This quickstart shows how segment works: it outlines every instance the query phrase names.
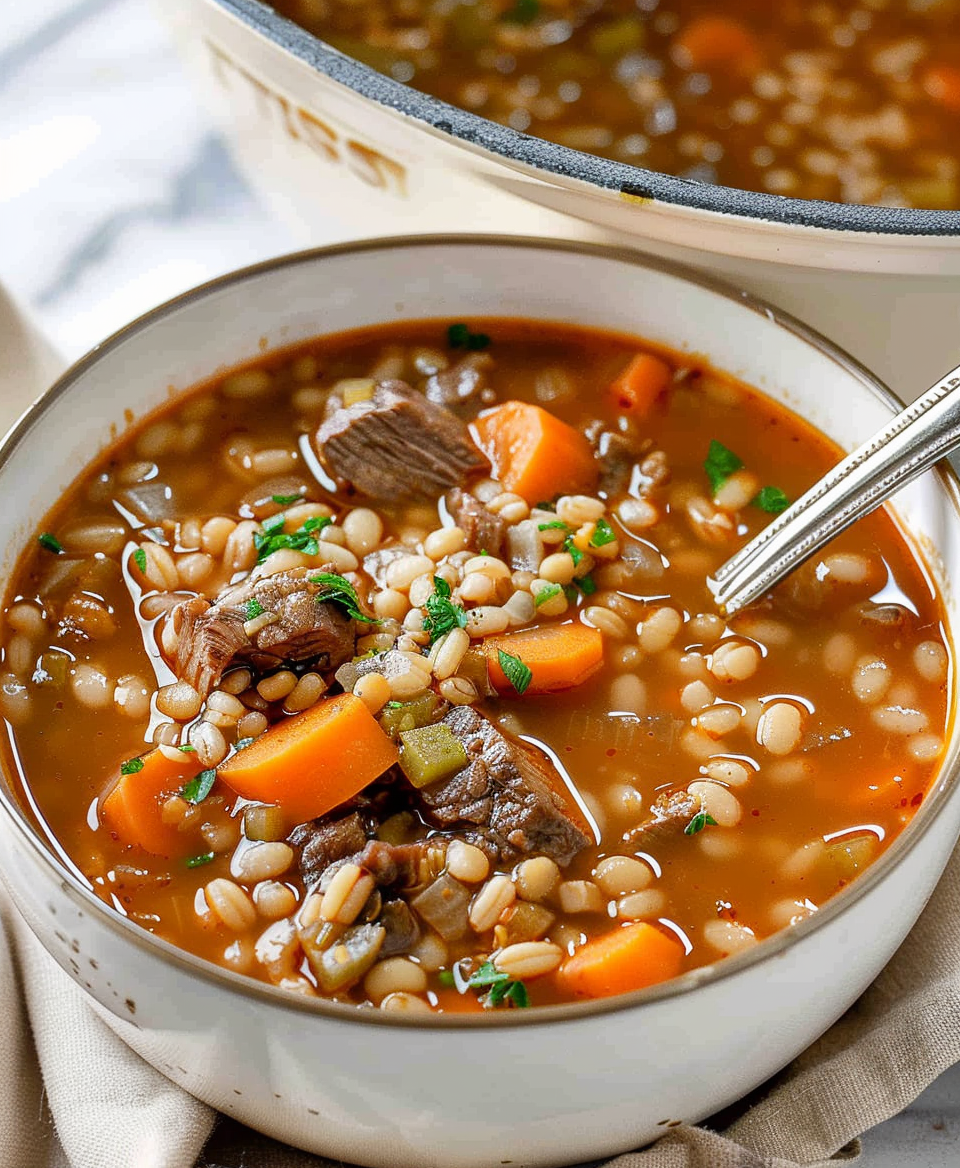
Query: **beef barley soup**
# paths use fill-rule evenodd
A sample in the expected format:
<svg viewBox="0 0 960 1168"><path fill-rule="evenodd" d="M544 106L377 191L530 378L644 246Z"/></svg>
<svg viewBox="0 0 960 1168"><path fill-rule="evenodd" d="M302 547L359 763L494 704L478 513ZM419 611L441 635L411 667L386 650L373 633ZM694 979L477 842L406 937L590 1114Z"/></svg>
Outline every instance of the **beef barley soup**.
<svg viewBox="0 0 960 1168"><path fill-rule="evenodd" d="M362 0L271 0L275 8L342 51L415 88L518 130L579 150L688 179L780 195L853 203L941 209L960 209L960 0L729 0L720 6L707 0Z"/></svg>
<svg viewBox="0 0 960 1168"><path fill-rule="evenodd" d="M82 474L40 526L11 579L4 618L0 703L29 805L99 898L140 926L205 959L298 994L411 1013L498 1010L608 996L648 986L743 950L811 915L882 853L915 813L938 770L951 701L943 609L921 564L886 511L866 517L771 595L725 623L712 604L706 577L837 460L838 450L797 416L698 360L658 352L633 339L566 326L502 320L397 324L323 338L258 360L197 387L123 436Z"/></svg>

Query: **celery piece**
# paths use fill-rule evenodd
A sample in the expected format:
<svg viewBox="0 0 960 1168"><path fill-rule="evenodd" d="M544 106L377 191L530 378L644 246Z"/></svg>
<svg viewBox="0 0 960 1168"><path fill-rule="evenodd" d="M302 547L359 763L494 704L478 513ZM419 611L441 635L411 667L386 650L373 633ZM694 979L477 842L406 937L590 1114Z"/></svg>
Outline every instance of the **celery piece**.
<svg viewBox="0 0 960 1168"><path fill-rule="evenodd" d="M422 788L440 780L459 770L467 764L467 754L461 741L455 737L447 725L440 723L401 731L400 766L406 776L415 787Z"/></svg>
<svg viewBox="0 0 960 1168"><path fill-rule="evenodd" d="M395 706L388 705L379 716L380 727L394 740L403 732L424 726L433 721L446 705L433 691L427 691L411 701Z"/></svg>

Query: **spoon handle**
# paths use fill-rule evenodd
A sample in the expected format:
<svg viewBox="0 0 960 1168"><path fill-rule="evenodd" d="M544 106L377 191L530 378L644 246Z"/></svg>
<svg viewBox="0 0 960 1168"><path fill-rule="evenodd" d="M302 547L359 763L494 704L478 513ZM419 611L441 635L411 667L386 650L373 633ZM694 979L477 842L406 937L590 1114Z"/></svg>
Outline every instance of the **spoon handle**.
<svg viewBox="0 0 960 1168"><path fill-rule="evenodd" d="M708 582L720 611L729 616L760 597L845 528L886 501L889 497L960 444L960 369L959 365L830 471L717 570Z"/></svg>

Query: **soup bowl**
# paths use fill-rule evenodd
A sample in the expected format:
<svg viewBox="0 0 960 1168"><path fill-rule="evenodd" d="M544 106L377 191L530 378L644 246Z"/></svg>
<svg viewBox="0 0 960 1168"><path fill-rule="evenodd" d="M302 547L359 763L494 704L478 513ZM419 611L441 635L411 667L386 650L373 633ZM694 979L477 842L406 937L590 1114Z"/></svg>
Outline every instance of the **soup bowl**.
<svg viewBox="0 0 960 1168"><path fill-rule="evenodd" d="M647 990L597 1002L503 1013L417 1018L294 996L206 963L150 935L100 902L43 821L18 775L8 768L0 785L0 873L16 905L48 952L87 992L96 1011L135 1051L184 1089L260 1130L309 1150L365 1165L477 1166L510 1161L534 1165L570 1163L628 1149L655 1138L667 1123L699 1120L742 1096L788 1062L831 1024L877 974L909 931L941 873L960 829L956 731L953 722L941 772L912 822L868 871L813 916L738 955ZM410 318L507 315L614 329L698 355L789 405L848 450L887 420L899 405L882 385L830 343L765 303L632 253L514 238L437 237L373 242L297 254L224 277L149 313L80 361L25 415L0 447L0 487L18 503L0 514L0 547L8 574L34 527L91 457L129 423L215 371L321 333ZM953 472L938 469L899 494L895 512L939 587L951 628L960 627L960 601L948 582L960 577L960 501Z"/></svg>

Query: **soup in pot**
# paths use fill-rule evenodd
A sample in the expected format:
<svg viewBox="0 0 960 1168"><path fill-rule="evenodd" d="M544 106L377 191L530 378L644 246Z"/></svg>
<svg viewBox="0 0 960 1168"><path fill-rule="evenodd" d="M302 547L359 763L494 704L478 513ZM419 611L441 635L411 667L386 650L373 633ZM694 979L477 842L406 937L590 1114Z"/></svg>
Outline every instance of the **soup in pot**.
<svg viewBox="0 0 960 1168"><path fill-rule="evenodd" d="M947 209L960 208L960 0L784 0L733 0L719 7L704 0L363 0L273 0L275 8L344 52L417 89L521 131L586 152L693 180L774 194L851 203Z"/></svg>
<svg viewBox="0 0 960 1168"><path fill-rule="evenodd" d="M0 704L28 801L56 846L110 909L197 956L297 994L410 1013L498 1010L597 998L643 988L744 950L810 916L881 854L914 815L938 770L951 701L943 608L920 561L885 510L863 519L761 602L725 621L706 586L710 573L837 461L837 448L786 408L694 359L661 352L631 338L567 326L500 320L403 323L318 339L217 376L131 429L86 469L42 523L11 578L3 620Z"/></svg>

